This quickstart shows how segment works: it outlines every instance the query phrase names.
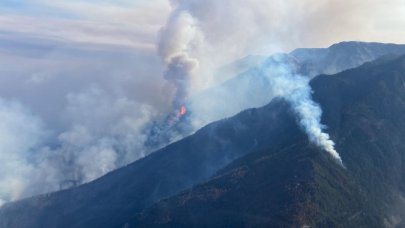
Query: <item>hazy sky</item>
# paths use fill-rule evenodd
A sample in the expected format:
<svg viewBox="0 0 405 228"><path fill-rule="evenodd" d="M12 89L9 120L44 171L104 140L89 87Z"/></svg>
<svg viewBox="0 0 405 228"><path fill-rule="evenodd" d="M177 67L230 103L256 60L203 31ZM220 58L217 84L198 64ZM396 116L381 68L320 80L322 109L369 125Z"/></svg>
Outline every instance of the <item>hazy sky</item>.
<svg viewBox="0 0 405 228"><path fill-rule="evenodd" d="M55 0L6 0L0 2L0 33L15 32L38 36L71 41L123 45L141 48L153 48L156 38L157 31L164 23L170 9L167 1L163 0L143 1L144 0L126 1L108 1L74 0L65 1Z"/></svg>
<svg viewBox="0 0 405 228"><path fill-rule="evenodd" d="M124 45L140 48L148 48L153 49L156 42L156 35L159 28L163 26L170 12L170 5L168 0L98 0L2 0L0 4L0 33L14 32L73 41L96 43ZM332 43L344 40L356 40L405 43L405 1L399 0L311 0L299 1L293 0L286 3L280 1L250 0L243 3L247 9L257 12L258 7L260 7L259 15L263 21L272 20L278 23L285 23L285 29L305 30L308 34L301 33L303 37L296 37L297 41L284 44L283 48L288 49L295 48L295 45L316 47L329 45ZM222 1L224 7L234 8L234 4L241 1ZM312 33L323 34L320 39L309 35ZM262 26L271 26L268 21ZM241 17L250 16L246 14L240 14ZM275 32L283 33L282 28ZM294 20L299 17L302 20ZM215 14L215 9L211 12Z"/></svg>

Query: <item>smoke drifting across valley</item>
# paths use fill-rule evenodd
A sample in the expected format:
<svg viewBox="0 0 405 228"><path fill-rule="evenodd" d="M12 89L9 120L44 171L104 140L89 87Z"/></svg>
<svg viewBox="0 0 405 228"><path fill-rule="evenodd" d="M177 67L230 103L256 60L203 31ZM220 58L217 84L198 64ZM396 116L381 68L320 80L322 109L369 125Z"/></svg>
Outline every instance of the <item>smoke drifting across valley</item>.
<svg viewBox="0 0 405 228"><path fill-rule="evenodd" d="M0 148L1 153L0 154L0 205L5 202L18 199L26 191L27 181L32 180L36 181L40 180L38 175L32 176L36 166L26 160L31 160L35 155L35 151L41 142L44 134L41 121L37 118L33 117L26 109L16 102L6 101L0 98L0 117L2 121L0 123L0 135L1 139Z"/></svg>
<svg viewBox="0 0 405 228"><path fill-rule="evenodd" d="M67 96L68 104L64 114L71 124L70 127L54 136L53 132L46 127L41 119L30 112L18 102L0 100L0 117L3 121L0 127L2 140L0 144L1 153L0 160L2 164L0 178L0 202L5 202L36 194L72 187L95 179L110 171L127 164L146 155L143 145L147 137L142 131L154 115L155 110L148 105L136 103L125 98L112 99L100 89L95 88L78 94L71 94Z"/></svg>

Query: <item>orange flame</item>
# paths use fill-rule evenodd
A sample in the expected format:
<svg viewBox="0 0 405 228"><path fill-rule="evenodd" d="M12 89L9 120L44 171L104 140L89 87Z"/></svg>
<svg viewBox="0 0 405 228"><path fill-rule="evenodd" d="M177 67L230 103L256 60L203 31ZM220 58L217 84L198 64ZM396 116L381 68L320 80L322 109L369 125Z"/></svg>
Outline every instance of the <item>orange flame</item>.
<svg viewBox="0 0 405 228"><path fill-rule="evenodd" d="M179 110L178 115L178 117L184 116L187 112L187 110L185 106L183 105L182 105Z"/></svg>

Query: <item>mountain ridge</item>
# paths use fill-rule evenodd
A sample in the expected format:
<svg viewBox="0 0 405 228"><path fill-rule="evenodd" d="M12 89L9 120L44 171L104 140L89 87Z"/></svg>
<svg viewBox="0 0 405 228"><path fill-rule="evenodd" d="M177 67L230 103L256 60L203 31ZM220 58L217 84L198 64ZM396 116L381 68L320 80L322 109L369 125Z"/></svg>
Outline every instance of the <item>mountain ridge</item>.
<svg viewBox="0 0 405 228"><path fill-rule="evenodd" d="M262 60L256 60L253 65L243 71L234 77L217 86L202 92L189 99L188 104L198 120L204 120L201 122L208 122L232 116L245 109L264 106L275 96L272 92L271 83L265 74L263 75L262 69L268 67L273 67L277 68L280 64L286 64L294 67L293 73L303 75L312 78L318 75L325 74L335 74L348 69L357 67L367 62L375 60L387 55L391 55L397 57L405 53L405 44L392 44L359 42L343 42L334 44L327 48L302 48L296 49L289 53L281 53L262 58ZM214 98L217 102L211 102ZM221 96L221 100L216 98ZM229 102L234 100L238 102ZM235 62L243 61L241 60Z"/></svg>
<svg viewBox="0 0 405 228"><path fill-rule="evenodd" d="M210 180L178 195L161 201L140 213L127 223L127 227L190 227L301 227L305 226L316 227L392 227L401 226L401 222L405 219L404 178L405 147L400 142L404 140L405 124L401 117L405 112L405 55L392 61L383 61L376 64L369 64L334 75L325 75L315 78L311 83L315 91L314 97L327 111L322 120L329 126L329 132L336 141L336 148L340 152L346 168L341 167L323 151L309 144L305 136L291 139L292 144L283 148L267 150L274 152L256 152L250 153L232 163L221 173ZM292 131L296 133L284 133L287 135L300 134L297 126ZM339 110L328 104L337 104ZM329 124L335 120L340 124ZM342 100L338 103L336 97ZM271 173L277 173L274 178ZM336 113L342 117L337 118Z"/></svg>

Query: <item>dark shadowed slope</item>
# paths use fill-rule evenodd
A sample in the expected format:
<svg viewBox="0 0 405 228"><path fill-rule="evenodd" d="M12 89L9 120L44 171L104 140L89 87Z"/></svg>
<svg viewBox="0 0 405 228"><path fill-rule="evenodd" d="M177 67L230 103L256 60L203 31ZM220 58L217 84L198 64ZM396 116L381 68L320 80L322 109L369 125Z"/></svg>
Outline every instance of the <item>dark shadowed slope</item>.
<svg viewBox="0 0 405 228"><path fill-rule="evenodd" d="M286 137L283 144L273 145L249 154L237 160L221 171L209 181L184 192L179 195L160 202L138 214L125 225L129 227L256 227L303 227L307 225L313 227L390 227L401 226L401 221L405 219L405 88L405 56L395 60L381 60L332 76L321 76L312 81L316 99L321 103L325 113L323 122L330 126L329 130L337 144L337 149L341 154L346 168L341 167L324 152L309 144L306 138L296 126L282 133Z"/></svg>

